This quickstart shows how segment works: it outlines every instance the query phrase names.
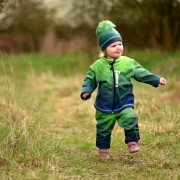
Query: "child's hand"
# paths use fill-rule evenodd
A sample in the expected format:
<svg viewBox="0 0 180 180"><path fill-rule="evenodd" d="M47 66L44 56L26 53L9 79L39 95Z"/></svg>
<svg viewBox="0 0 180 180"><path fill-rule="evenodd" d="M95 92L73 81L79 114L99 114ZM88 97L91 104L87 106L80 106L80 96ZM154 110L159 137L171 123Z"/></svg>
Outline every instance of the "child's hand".
<svg viewBox="0 0 180 180"><path fill-rule="evenodd" d="M166 80L164 78L160 78L159 84L162 85L166 85Z"/></svg>
<svg viewBox="0 0 180 180"><path fill-rule="evenodd" d="M85 98L89 96L90 94L86 92L82 94L82 97Z"/></svg>

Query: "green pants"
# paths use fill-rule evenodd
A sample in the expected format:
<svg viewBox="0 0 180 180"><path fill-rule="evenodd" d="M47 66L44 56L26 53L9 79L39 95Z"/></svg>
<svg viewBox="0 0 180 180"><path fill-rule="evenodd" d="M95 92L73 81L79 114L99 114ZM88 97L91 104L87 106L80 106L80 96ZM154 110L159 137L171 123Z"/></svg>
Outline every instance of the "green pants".
<svg viewBox="0 0 180 180"><path fill-rule="evenodd" d="M98 110L96 110L97 130L96 145L97 147L102 149L106 149L110 148L111 134L117 119L117 121L120 127L124 128L125 134L125 141L126 145L128 142L137 142L140 140L138 124L138 119L137 117L134 113L133 108L127 108L118 113L112 114L105 113Z"/></svg>

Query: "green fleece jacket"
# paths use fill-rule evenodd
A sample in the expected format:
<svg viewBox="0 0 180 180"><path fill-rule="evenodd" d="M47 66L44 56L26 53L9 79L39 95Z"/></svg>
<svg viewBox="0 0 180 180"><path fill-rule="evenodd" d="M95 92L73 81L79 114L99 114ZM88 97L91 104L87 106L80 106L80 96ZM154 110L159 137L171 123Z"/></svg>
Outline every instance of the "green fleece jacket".
<svg viewBox="0 0 180 180"><path fill-rule="evenodd" d="M90 98L92 93L98 85L98 92L96 98L95 104L94 105L97 110L107 113L115 113L119 112L128 107L134 108L134 102L133 85L131 79L132 78L140 82L146 83L158 88L160 77L152 73L145 69L138 63L135 60L125 56L122 56L114 60L112 59L107 59L103 56L93 64L89 68L89 70L83 82L81 94L81 99L86 100ZM87 98L82 98L82 94L86 92L90 94Z"/></svg>

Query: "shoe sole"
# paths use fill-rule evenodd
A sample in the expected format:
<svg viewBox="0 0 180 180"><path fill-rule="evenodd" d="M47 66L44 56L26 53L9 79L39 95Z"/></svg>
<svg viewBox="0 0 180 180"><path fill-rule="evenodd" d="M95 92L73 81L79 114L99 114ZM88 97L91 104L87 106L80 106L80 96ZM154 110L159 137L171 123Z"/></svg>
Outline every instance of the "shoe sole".
<svg viewBox="0 0 180 180"><path fill-rule="evenodd" d="M134 151L129 151L129 153L135 153L140 151L138 150Z"/></svg>

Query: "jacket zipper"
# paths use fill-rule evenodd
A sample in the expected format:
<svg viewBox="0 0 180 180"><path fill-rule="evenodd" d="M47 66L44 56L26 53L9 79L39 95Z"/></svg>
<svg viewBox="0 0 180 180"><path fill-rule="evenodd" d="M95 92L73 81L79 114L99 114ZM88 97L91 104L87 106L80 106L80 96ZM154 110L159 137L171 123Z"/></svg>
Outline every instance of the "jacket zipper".
<svg viewBox="0 0 180 180"><path fill-rule="evenodd" d="M111 68L109 69L113 71L113 79L114 93L113 100L112 113L114 113L115 99L115 74L113 65L115 61L115 58L111 64L110 62Z"/></svg>

